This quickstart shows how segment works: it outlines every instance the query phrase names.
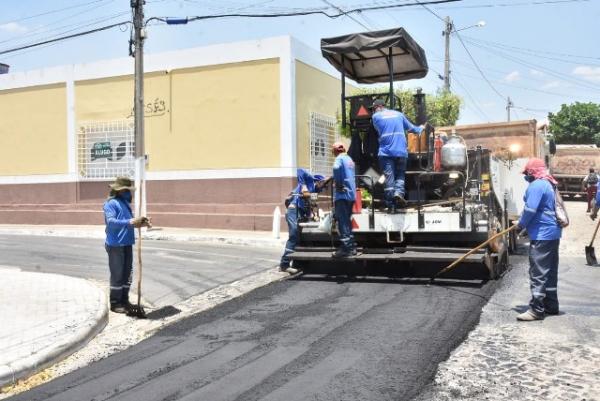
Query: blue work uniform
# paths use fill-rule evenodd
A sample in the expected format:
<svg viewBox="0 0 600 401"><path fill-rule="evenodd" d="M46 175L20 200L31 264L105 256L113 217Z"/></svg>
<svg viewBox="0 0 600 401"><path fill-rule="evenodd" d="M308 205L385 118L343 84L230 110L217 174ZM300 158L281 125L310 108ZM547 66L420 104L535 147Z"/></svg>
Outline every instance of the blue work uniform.
<svg viewBox="0 0 600 401"><path fill-rule="evenodd" d="M280 261L280 268L284 269L289 267L291 262L289 255L294 252L296 246L298 241L298 220L310 217L310 211L306 202L302 197L302 187L305 185L310 193L320 192L315 185L316 181L314 176L304 169L297 169L297 179L298 183L292 192L292 198L287 208L285 217L287 222L289 235L285 247L283 254Z"/></svg>
<svg viewBox="0 0 600 401"><path fill-rule="evenodd" d="M133 262L133 253L132 246L135 242L134 227L129 223L133 216L129 202L119 196L109 198L104 204L103 208L106 228L105 230L106 234L105 247L109 259L110 279L110 300L111 306L126 305L129 303L129 292L132 280Z"/></svg>
<svg viewBox="0 0 600 401"><path fill-rule="evenodd" d="M380 166L385 177L384 191L385 195L386 206L393 207L394 196L400 196L404 197L405 191L405 175L407 164L408 153L407 148L406 131L410 131L421 134L422 128L414 125L409 121L403 113L393 110L385 109L373 114L372 119L373 124L379 136L379 150L378 155Z"/></svg>
<svg viewBox="0 0 600 401"><path fill-rule="evenodd" d="M356 198L355 165L353 161L347 154L344 153L337 156L334 162L333 169L333 174L335 191L334 194L335 216L338 224L338 229L342 250L347 253L351 253L354 249L354 238L352 232L351 218L352 212L352 207Z"/></svg>
<svg viewBox="0 0 600 401"><path fill-rule="evenodd" d="M519 221L519 226L526 229L530 238L529 257L530 267L529 271L530 279L530 287L532 296L529 304L532 312L541 317L546 313L553 314L558 313L559 305L557 294L557 287L559 256L558 252L562 229L557 220L555 209L555 197L553 185L547 179L537 179L529 184L524 197L525 203L524 209Z"/></svg>
<svg viewBox="0 0 600 401"><path fill-rule="evenodd" d="M595 199L595 204L597 208L600 208L600 191L597 191Z"/></svg>

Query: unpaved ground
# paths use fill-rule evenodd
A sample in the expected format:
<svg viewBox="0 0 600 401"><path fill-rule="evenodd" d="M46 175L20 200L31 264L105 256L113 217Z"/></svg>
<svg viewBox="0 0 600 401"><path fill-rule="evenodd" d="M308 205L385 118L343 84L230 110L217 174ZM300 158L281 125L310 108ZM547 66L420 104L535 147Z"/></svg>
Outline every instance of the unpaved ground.
<svg viewBox="0 0 600 401"><path fill-rule="evenodd" d="M516 266L505 278L500 288L483 310L480 324L471 332L467 340L453 352L449 359L440 365L433 384L414 401L448 401L452 400L479 401L483 400L496 401L512 400L527 401L551 400L586 401L600 400L600 295L597 284L600 280L600 267L585 266L584 247L590 241L595 224L585 214L586 205L582 202L567 202L572 225L564 230L560 251L561 257L559 272L559 297L562 313L558 316L547 317L543 322L522 323L515 320L516 314L525 308L529 298L527 264Z"/></svg>

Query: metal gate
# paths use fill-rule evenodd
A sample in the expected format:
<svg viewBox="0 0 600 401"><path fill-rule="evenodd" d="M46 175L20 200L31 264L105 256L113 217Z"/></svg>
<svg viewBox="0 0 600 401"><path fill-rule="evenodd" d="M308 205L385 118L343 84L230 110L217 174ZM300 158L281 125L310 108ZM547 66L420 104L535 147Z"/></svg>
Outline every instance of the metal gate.
<svg viewBox="0 0 600 401"><path fill-rule="evenodd" d="M78 143L78 171L80 179L86 180L113 179L118 176L134 177L135 169L135 151L134 124L132 120L118 120L116 121L104 121L84 122L79 124Z"/></svg>
<svg viewBox="0 0 600 401"><path fill-rule="evenodd" d="M315 112L310 112L310 170L312 174L321 174L325 176L331 175L333 166L334 158L331 152L331 145L339 139L337 120L335 117L325 115Z"/></svg>

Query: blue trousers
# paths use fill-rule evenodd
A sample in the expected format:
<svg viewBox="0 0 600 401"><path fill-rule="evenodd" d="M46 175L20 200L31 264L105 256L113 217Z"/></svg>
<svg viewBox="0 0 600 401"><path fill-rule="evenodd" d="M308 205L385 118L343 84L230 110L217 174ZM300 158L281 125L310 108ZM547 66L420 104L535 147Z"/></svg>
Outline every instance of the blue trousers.
<svg viewBox="0 0 600 401"><path fill-rule="evenodd" d="M337 200L334 202L335 206L335 217L338 224L338 228L342 249L349 252L354 248L354 238L352 232L351 218L352 214L352 208L354 201L344 200Z"/></svg>
<svg viewBox="0 0 600 401"><path fill-rule="evenodd" d="M298 209L293 204L287 209L285 217L288 227L288 231L289 235L285 247L284 252L281 258L280 263L280 268L286 268L290 266L290 260L289 255L294 252L296 246L298 241Z"/></svg>
<svg viewBox="0 0 600 401"><path fill-rule="evenodd" d="M394 202L394 196L399 195L404 197L405 191L405 174L407 166L407 157L397 157L379 156L379 163L385 177L384 189L385 201L386 206L389 207L393 206Z"/></svg>
<svg viewBox="0 0 600 401"><path fill-rule="evenodd" d="M530 279L530 285L532 297L530 303L531 310L537 314L542 316L545 312L552 313L558 313L559 309L559 304L557 294L557 287L559 256L559 244L560 240L531 240L529 250L529 259L530 267L529 271Z"/></svg>
<svg viewBox="0 0 600 401"><path fill-rule="evenodd" d="M110 278L110 301L111 305L123 305L129 303L129 292L132 280L133 262L133 253L132 246L111 246L105 245L109 260Z"/></svg>

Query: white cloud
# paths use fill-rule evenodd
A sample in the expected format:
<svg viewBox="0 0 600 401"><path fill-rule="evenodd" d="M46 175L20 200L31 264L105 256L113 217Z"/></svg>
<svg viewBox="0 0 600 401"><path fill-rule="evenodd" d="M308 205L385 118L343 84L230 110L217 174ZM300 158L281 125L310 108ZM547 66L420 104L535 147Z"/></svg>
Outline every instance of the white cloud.
<svg viewBox="0 0 600 401"><path fill-rule="evenodd" d="M20 34L24 33L28 31L28 28L15 22L12 22L0 25L0 31L1 31L14 34Z"/></svg>
<svg viewBox="0 0 600 401"><path fill-rule="evenodd" d="M504 80L507 82L514 82L520 80L520 73L517 71L513 71L504 77Z"/></svg>
<svg viewBox="0 0 600 401"><path fill-rule="evenodd" d="M532 69L529 71L532 76L541 77L545 75L543 72L533 69Z"/></svg>
<svg viewBox="0 0 600 401"><path fill-rule="evenodd" d="M600 82L600 67L583 66L579 66L574 69L572 73L586 80L594 82Z"/></svg>
<svg viewBox="0 0 600 401"><path fill-rule="evenodd" d="M541 88L544 89L551 89L556 88L561 86L561 82L560 81L554 80L555 81L550 81L545 83Z"/></svg>

